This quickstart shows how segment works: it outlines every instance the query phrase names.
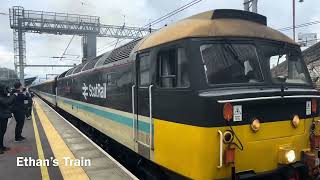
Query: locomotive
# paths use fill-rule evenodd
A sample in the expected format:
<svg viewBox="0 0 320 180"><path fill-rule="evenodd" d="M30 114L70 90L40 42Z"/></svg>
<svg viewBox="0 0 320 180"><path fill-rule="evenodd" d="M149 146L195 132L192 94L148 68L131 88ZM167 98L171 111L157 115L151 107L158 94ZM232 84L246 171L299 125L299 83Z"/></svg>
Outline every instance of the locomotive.
<svg viewBox="0 0 320 180"><path fill-rule="evenodd" d="M299 45L282 33L267 26L267 19L263 15L239 10L217 9L192 16L165 27L141 39L137 39L85 62L57 76L54 80L33 86L29 88L48 102L74 116L132 151L142 159L186 178L201 179L303 179L317 175L319 171L319 163L318 150L320 146L319 111L318 107L320 94L314 87L303 59Z"/></svg>

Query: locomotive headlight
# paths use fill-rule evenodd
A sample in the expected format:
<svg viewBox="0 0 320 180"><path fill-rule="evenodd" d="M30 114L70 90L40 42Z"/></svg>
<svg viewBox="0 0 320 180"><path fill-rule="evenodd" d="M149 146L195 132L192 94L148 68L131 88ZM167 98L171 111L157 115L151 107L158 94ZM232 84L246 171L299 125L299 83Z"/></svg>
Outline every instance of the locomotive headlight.
<svg viewBox="0 0 320 180"><path fill-rule="evenodd" d="M250 126L252 131L255 132L257 132L260 128L261 124L260 126L260 122L259 119L255 118L252 122Z"/></svg>
<svg viewBox="0 0 320 180"><path fill-rule="evenodd" d="M285 153L285 156L288 162L290 163L294 162L296 158L295 153L295 151L293 150L289 150L289 151Z"/></svg>
<svg viewBox="0 0 320 180"><path fill-rule="evenodd" d="M294 163L296 160L296 156L294 148L291 146L286 145L284 146L279 148L278 159L278 163L281 164L287 164Z"/></svg>
<svg viewBox="0 0 320 180"><path fill-rule="evenodd" d="M226 121L230 121L233 117L233 107L231 103L226 103L225 105L224 103L223 112L223 116Z"/></svg>
<svg viewBox="0 0 320 180"><path fill-rule="evenodd" d="M292 121L292 125L296 128L297 128L300 122L300 119L298 115L295 115Z"/></svg>

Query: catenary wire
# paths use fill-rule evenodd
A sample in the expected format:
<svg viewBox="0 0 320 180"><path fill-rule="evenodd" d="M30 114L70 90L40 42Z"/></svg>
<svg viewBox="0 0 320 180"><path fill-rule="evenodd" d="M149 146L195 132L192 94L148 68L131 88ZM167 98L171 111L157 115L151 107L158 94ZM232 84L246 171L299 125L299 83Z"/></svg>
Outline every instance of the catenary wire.
<svg viewBox="0 0 320 180"><path fill-rule="evenodd" d="M171 17L188 8L202 1L203 0L194 0L190 2L170 12L154 20L149 23L145 24L142 28L155 25ZM112 47L124 41L124 39L119 41L117 40L115 40L109 43L103 48L98 51L99 52L100 52L110 47Z"/></svg>

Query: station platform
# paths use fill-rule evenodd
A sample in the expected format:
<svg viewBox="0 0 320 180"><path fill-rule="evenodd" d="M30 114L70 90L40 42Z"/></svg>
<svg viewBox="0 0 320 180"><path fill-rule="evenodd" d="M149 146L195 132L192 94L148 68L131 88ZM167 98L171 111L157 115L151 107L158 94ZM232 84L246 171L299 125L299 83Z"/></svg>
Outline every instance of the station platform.
<svg viewBox="0 0 320 180"><path fill-rule="evenodd" d="M34 97L34 103L31 121L26 119L22 135L27 139L22 142L14 142L15 119L10 119L5 137L5 146L12 148L0 156L0 179L4 180L8 179L13 180L30 179L34 180L41 179L52 179L56 180L65 179L75 180L90 179L110 179L114 180L131 179L138 179L126 169L118 162L83 134L38 97Z"/></svg>

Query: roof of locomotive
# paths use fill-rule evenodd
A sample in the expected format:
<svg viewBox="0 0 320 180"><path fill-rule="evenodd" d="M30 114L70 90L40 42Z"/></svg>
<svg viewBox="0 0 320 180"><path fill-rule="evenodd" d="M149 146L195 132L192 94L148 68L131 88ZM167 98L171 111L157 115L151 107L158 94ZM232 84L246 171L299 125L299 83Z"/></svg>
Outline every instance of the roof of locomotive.
<svg viewBox="0 0 320 180"><path fill-rule="evenodd" d="M165 43L170 42L181 39L192 37L239 37L260 38L296 44L292 39L280 32L271 28L266 25L266 17L261 15L249 12L237 10L214 10L201 13L179 21L172 25L167 26L151 34L143 39L138 45L137 50L141 50L149 48ZM253 18L251 20L249 16L258 17L258 20ZM220 11L224 13L224 16L220 15ZM262 21L265 20L265 23L261 22L261 18L262 16ZM232 16L233 13L239 16Z"/></svg>
<svg viewBox="0 0 320 180"><path fill-rule="evenodd" d="M35 87L39 85L43 85L53 83L56 81L53 79L49 80L47 80L38 84L33 85L30 87Z"/></svg>
<svg viewBox="0 0 320 180"><path fill-rule="evenodd" d="M150 34L142 39L136 39L113 50L105 53L87 62L84 68L81 68L81 72L97 68L116 61L128 58L132 54L137 51L154 47L166 43L185 38L208 37L233 37L256 38L260 38L284 42L298 45L291 39L282 33L267 26L266 17L259 14L240 10L222 9L209 11L198 14L195 15L172 24ZM73 70L83 64L81 64L71 69L62 77L66 77L77 73ZM88 69L87 67L88 63L92 65Z"/></svg>

